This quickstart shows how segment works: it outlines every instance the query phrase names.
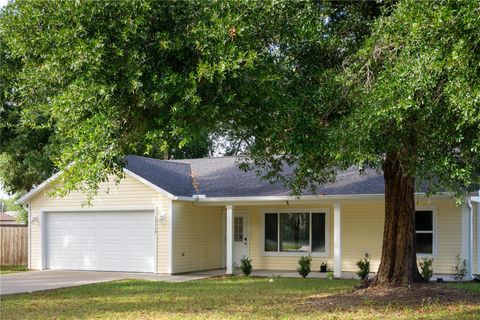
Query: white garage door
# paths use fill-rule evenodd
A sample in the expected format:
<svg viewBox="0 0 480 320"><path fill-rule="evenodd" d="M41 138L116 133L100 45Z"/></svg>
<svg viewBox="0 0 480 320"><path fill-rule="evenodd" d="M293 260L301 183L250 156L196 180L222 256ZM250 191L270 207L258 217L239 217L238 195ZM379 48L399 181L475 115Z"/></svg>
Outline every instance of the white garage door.
<svg viewBox="0 0 480 320"><path fill-rule="evenodd" d="M56 212L46 214L46 241L45 245L46 253L46 268L52 269L119 271L144 272L154 272L154 214L150 212Z"/></svg>

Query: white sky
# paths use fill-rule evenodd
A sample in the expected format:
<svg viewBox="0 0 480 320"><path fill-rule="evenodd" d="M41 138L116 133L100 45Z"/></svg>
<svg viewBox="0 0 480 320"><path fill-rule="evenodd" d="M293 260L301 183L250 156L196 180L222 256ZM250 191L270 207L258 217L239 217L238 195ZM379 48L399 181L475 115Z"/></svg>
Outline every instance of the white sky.
<svg viewBox="0 0 480 320"><path fill-rule="evenodd" d="M9 198L10 196L8 194L4 193L3 188L2 190L2 186L0 183L0 198ZM0 1L4 1L2 0L0 0Z"/></svg>
<svg viewBox="0 0 480 320"><path fill-rule="evenodd" d="M0 7L2 7L6 5L8 1L9 0L0 0Z"/></svg>

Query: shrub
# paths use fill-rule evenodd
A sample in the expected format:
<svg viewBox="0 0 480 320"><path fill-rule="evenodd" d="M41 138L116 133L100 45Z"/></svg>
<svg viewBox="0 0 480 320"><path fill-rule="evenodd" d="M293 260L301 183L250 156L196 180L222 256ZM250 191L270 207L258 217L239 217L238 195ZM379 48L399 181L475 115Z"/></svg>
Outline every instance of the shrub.
<svg viewBox="0 0 480 320"><path fill-rule="evenodd" d="M327 272L327 279L329 280L333 280L334 278L334 273L330 271L331 272Z"/></svg>
<svg viewBox="0 0 480 320"><path fill-rule="evenodd" d="M311 263L312 259L309 254L308 256L304 256L300 257L299 262L299 266L297 269L298 273L303 277L301 278L306 278L310 272L311 270Z"/></svg>
<svg viewBox="0 0 480 320"><path fill-rule="evenodd" d="M365 256L365 257L358 260L356 264L359 269L360 270L356 273L360 278L363 281L367 280L370 272L370 259L368 255Z"/></svg>
<svg viewBox="0 0 480 320"><path fill-rule="evenodd" d="M322 262L320 266L320 272L327 272L327 268L328 266L326 262Z"/></svg>
<svg viewBox="0 0 480 320"><path fill-rule="evenodd" d="M252 259L250 259L244 256L243 258L242 256L240 267L245 276L249 276L250 275L252 271L252 267L251 263Z"/></svg>
<svg viewBox="0 0 480 320"><path fill-rule="evenodd" d="M433 259L431 259L424 257L420 263L419 262L420 269L420 273L425 280L428 281L429 281L433 274L433 269L432 265L433 263Z"/></svg>
<svg viewBox="0 0 480 320"><path fill-rule="evenodd" d="M466 259L461 259L460 255L457 255L455 259L454 274L455 281L456 280L462 280L465 276L467 272Z"/></svg>

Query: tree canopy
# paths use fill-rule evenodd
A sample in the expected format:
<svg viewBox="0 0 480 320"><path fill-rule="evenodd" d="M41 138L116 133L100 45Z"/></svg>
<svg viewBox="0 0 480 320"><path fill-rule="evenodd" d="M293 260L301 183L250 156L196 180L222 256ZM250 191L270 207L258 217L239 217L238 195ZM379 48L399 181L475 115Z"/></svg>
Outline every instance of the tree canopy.
<svg viewBox="0 0 480 320"><path fill-rule="evenodd" d="M209 148L213 134L229 137L234 142L228 152L245 149L249 160L241 165L246 169L257 168L266 179L283 181L295 192L335 179L337 171L357 165L360 172L368 168L383 171L385 180L385 219L384 244L378 279L390 283L410 282L420 278L416 265L414 229L414 187L426 186L429 192L450 191L458 195L478 187L480 180L480 23L480 3L475 0L352 2L306 1L164 1L142 0L106 1L46 1L18 0L7 5L0 13L0 43L2 94L0 158L0 177L9 191L25 188L54 169L62 169L60 195L75 189L84 191L91 197L111 173L121 178L124 155L140 154L158 157L195 156ZM283 176L285 164L295 169L290 176ZM19 176L11 173L24 170Z"/></svg>
<svg viewBox="0 0 480 320"><path fill-rule="evenodd" d="M479 149L480 145L480 69L479 61L480 21L478 1L447 1L431 2L401 1L376 21L372 28L372 33L361 46L340 50L346 54L338 57L338 62L317 68L307 64L307 72L313 71L317 79L300 73L295 69L292 73L313 86L297 86L289 90L287 84L283 90L285 105L279 107L260 120L265 124L262 131L254 127L246 136L255 135L255 142L252 146L252 155L259 164L271 169L272 176L279 173L280 164L272 167L272 163L288 162L299 164L295 178L286 180L295 187L305 187L308 182L334 178L335 171L354 165L364 168L382 169L386 152L412 148L402 161L402 166L418 179L418 186L427 185L430 191L452 191L458 194L477 188L480 175ZM314 57L321 58L317 52Z"/></svg>
<svg viewBox="0 0 480 320"><path fill-rule="evenodd" d="M187 145L209 145L207 134L219 131L240 141L249 141L257 133L250 131L250 125L261 132L269 122L259 125L263 118L284 112L276 110L279 106L291 107L307 101L305 110L317 106L319 98L312 95L329 75L331 65L338 65L363 39L373 18L380 13L378 3L326 3L286 1L282 2L212 1L98 1L62 2L17 0L3 9L1 15L3 108L2 117L9 117L2 127L2 158L6 168L25 168L33 174L31 179L17 170L0 170L6 187L15 192L43 179L56 168L64 170L61 195L78 188L94 195L99 183L112 173L120 176L123 156L127 154L141 154L156 157L198 155L198 149L182 153ZM285 103L292 95L283 90L298 91L299 96ZM40 159L33 166L28 159Z"/></svg>

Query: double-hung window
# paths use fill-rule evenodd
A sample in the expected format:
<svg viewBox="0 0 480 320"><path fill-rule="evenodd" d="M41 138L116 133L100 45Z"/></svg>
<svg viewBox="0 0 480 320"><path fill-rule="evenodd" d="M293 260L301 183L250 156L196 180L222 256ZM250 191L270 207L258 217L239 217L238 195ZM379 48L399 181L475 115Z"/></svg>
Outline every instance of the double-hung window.
<svg viewBox="0 0 480 320"><path fill-rule="evenodd" d="M434 214L432 210L418 210L415 212L416 244L416 250L417 254L422 255L430 255L434 254Z"/></svg>
<svg viewBox="0 0 480 320"><path fill-rule="evenodd" d="M328 228L327 213L324 211L301 210L284 212L280 211L270 210L264 213L264 253L285 253L289 254L304 253L309 253L322 255L327 253L328 245Z"/></svg>

